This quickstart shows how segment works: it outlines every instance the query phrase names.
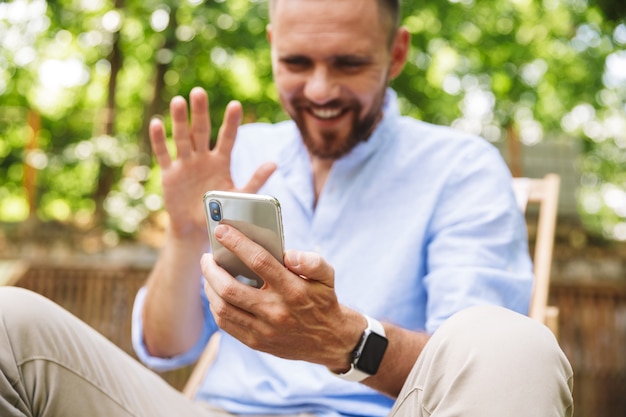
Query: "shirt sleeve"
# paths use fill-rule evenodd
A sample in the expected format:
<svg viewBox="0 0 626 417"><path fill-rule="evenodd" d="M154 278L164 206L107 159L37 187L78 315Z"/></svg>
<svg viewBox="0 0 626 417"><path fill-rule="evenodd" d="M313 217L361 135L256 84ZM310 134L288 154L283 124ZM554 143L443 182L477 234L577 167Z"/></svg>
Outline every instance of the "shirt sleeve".
<svg viewBox="0 0 626 417"><path fill-rule="evenodd" d="M205 321L205 325L201 336L196 344L188 351L176 356L167 358L156 357L149 354L145 345L143 337L143 332L142 311L145 300L147 289L143 286L138 292L134 303L132 315L132 344L137 357L148 367L161 372L179 368L192 363L197 360L203 351L210 337L217 329L215 322L211 318L208 300L203 290L201 291Z"/></svg>
<svg viewBox="0 0 626 417"><path fill-rule="evenodd" d="M438 206L431 223L427 252L427 271L424 281L428 294L426 331L433 332L449 317L456 312L468 307L483 304L496 304L527 315L533 281L532 266L529 254L525 219L515 200L510 173L494 147L480 146L461 150L462 156L457 163L439 197Z"/></svg>

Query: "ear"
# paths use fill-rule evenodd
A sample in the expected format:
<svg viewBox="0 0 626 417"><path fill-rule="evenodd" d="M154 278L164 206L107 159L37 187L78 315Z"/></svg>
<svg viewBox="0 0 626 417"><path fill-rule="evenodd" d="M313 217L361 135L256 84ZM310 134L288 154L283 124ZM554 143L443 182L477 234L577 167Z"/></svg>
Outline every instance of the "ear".
<svg viewBox="0 0 626 417"><path fill-rule="evenodd" d="M270 24L269 23L266 27L266 34L268 41L270 44L271 46L272 40L272 25Z"/></svg>
<svg viewBox="0 0 626 417"><path fill-rule="evenodd" d="M391 61L389 75L391 80L398 76L401 72L407 59L410 46L410 34L405 27L399 27L391 48Z"/></svg>

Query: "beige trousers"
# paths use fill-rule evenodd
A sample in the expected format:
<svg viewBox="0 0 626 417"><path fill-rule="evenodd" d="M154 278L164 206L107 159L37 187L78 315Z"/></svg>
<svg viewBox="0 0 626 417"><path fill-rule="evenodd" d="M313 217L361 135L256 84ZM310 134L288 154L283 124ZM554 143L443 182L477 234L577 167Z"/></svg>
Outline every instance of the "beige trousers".
<svg viewBox="0 0 626 417"><path fill-rule="evenodd" d="M158 417L162 416L201 417L221 417L231 415L208 405L188 400L161 379L85 324L45 298L22 289L3 286L0 290L0 417ZM572 370L551 333L543 326L523 316L495 307L481 307L467 310L453 317L431 338L411 373L390 415L395 417L414 416L512 417L521 416L572 416Z"/></svg>

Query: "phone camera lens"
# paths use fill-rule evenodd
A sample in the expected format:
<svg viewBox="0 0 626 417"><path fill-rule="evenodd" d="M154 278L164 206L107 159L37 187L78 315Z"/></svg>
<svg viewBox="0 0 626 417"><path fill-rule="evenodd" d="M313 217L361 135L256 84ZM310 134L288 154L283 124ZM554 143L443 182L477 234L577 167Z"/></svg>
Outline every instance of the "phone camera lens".
<svg viewBox="0 0 626 417"><path fill-rule="evenodd" d="M220 221L222 218L221 208L219 203L216 201L210 201L209 204L210 217L215 221Z"/></svg>

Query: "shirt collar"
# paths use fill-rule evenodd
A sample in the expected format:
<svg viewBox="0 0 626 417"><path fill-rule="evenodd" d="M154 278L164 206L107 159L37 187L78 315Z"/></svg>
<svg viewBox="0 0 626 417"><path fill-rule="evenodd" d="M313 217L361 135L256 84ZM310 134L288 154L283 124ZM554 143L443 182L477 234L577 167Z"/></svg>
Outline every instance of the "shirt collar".
<svg viewBox="0 0 626 417"><path fill-rule="evenodd" d="M383 117L367 140L358 144L351 152L340 159L336 162L343 164L344 162L360 162L372 155L389 137L393 137L390 133L396 125L395 122L400 115L397 103L397 95L391 88L387 88L383 104Z"/></svg>
<svg viewBox="0 0 626 417"><path fill-rule="evenodd" d="M292 131L290 140L285 141L285 147L279 152L278 169L282 174L288 186L305 208L312 209L314 205L314 191L312 186L313 182L310 157L295 123L291 122ZM385 95L383 106L383 117L367 140L356 145L352 151L334 162L330 175L332 178L339 172L350 170L364 163L375 154L377 149L382 146L384 141L394 137L393 130L397 125L396 121L400 116L397 104L397 94L389 87Z"/></svg>

